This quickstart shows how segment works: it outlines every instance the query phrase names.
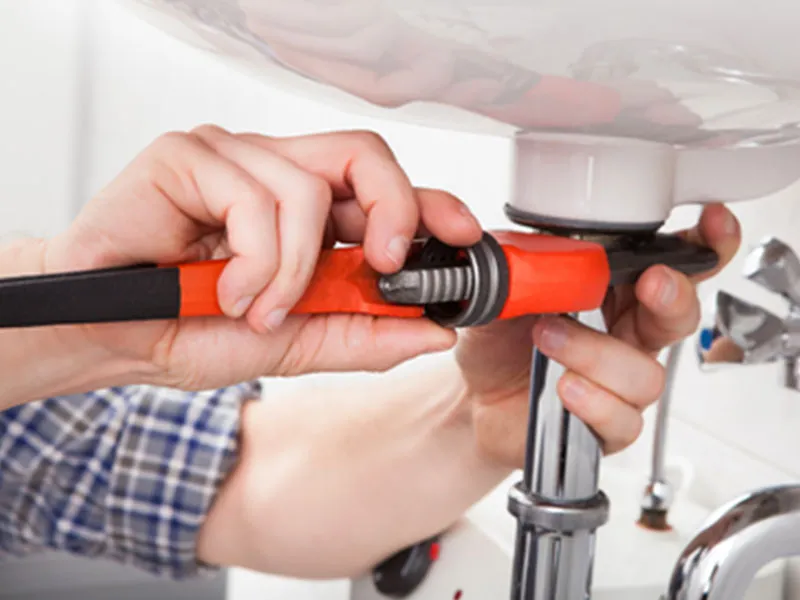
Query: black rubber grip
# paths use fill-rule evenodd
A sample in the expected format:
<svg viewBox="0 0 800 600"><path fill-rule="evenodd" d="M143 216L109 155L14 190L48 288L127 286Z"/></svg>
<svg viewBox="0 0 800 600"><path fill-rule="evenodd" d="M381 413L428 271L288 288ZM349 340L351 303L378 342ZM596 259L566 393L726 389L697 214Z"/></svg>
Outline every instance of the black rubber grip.
<svg viewBox="0 0 800 600"><path fill-rule="evenodd" d="M9 328L172 319L179 317L181 303L180 272L178 267L139 266L48 275L11 278L0 280L0 328Z"/></svg>

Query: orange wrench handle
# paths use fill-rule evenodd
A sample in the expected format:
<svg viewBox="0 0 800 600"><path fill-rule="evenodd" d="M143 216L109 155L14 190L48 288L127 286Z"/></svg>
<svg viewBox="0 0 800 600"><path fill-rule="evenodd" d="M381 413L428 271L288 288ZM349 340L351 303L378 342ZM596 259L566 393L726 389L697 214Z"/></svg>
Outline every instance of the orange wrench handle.
<svg viewBox="0 0 800 600"><path fill-rule="evenodd" d="M303 296L290 312L296 315L310 315L344 313L349 314L363 314L380 317L417 318L424 316L423 307L394 305L387 302L380 295L378 284L380 275L370 267L364 256L362 247L356 246L322 251L310 283ZM223 260L197 262L179 265L180 301L180 317L218 316L223 314L218 298L218 281L228 261Z"/></svg>
<svg viewBox="0 0 800 600"><path fill-rule="evenodd" d="M605 248L601 244L546 235L503 231L491 233L502 248L507 262L508 274L508 294L503 309L498 318L502 320L533 314L551 314L583 312L599 308L607 295L611 279L611 272Z"/></svg>

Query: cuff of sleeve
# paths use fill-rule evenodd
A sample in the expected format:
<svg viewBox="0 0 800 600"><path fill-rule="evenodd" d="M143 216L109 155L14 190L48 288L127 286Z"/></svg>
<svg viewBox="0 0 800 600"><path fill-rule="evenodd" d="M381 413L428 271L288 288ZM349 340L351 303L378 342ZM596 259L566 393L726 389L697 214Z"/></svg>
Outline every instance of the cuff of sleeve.
<svg viewBox="0 0 800 600"><path fill-rule="evenodd" d="M189 394L175 390L146 387L138 388L129 400L133 405L119 440L107 498L107 530L111 556L157 575L180 579L209 575L217 570L197 560L197 542L200 530L221 486L237 462L241 411L243 403L260 396L260 383L254 382L219 390Z"/></svg>

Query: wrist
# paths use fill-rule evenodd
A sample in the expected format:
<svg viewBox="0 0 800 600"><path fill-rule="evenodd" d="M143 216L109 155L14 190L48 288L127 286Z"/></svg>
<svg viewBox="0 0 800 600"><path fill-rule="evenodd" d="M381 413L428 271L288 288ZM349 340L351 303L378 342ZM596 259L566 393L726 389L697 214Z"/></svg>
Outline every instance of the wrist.
<svg viewBox="0 0 800 600"><path fill-rule="evenodd" d="M212 563L301 578L338 578L358 575L395 551L446 530L472 506L504 480L509 471L485 459L478 450L463 379L449 356L423 373L406 373L404 368L359 385L355 394L351 385L315 387L314 382L293 387L289 398L275 398L246 407L243 418L241 454L238 466L225 485L208 520L200 555ZM314 553L309 553L309 540L314 540Z"/></svg>

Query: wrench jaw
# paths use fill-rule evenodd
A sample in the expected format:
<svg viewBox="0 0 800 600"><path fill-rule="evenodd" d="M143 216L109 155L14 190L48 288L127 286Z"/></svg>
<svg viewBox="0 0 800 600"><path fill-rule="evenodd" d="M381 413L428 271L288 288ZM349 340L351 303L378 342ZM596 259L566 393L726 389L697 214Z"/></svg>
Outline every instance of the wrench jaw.
<svg viewBox="0 0 800 600"><path fill-rule="evenodd" d="M611 277L606 249L599 243L561 238L551 235L501 231L485 232L481 241L470 248L454 248L434 239L428 241L414 259L400 272L382 277L378 285L384 300L389 304L423 307L426 317L447 328L479 327L495 321L530 315L591 310L598 308L605 298Z"/></svg>

